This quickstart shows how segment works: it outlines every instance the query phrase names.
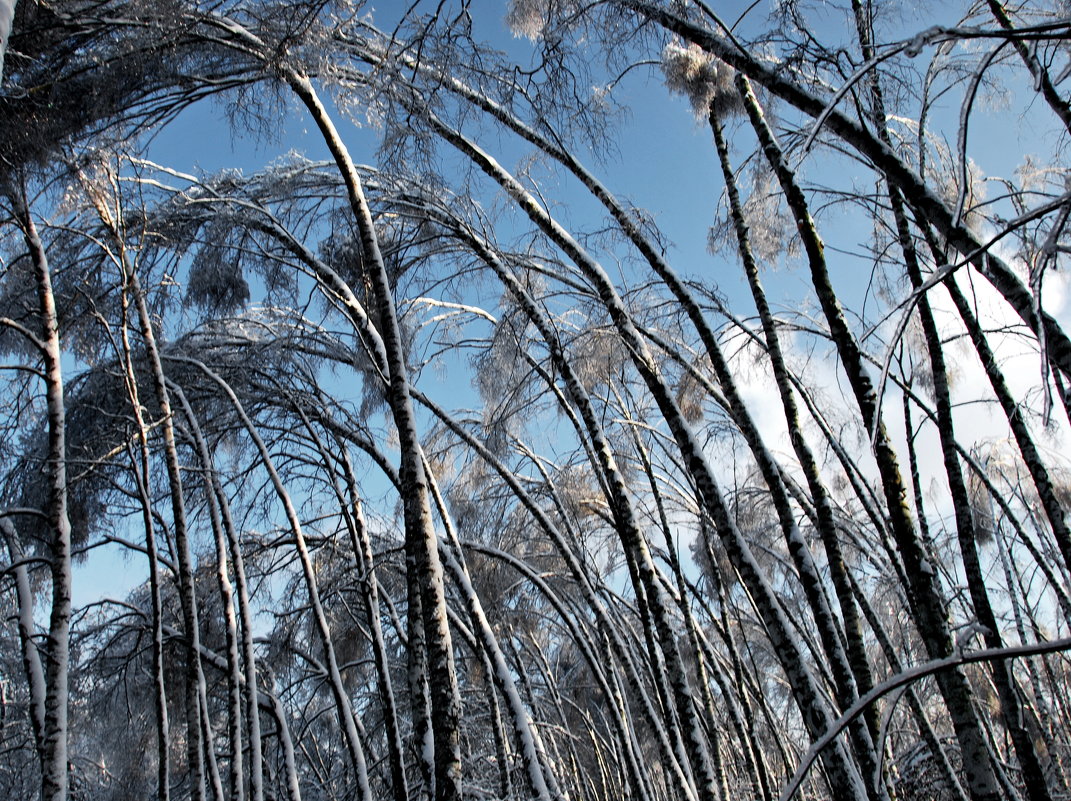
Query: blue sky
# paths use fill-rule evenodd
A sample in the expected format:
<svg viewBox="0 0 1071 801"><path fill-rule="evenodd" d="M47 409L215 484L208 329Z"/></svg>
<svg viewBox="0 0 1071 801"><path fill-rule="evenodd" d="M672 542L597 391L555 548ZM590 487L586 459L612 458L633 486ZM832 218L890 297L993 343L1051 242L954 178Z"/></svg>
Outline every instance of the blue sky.
<svg viewBox="0 0 1071 801"><path fill-rule="evenodd" d="M619 151L601 165L588 161L611 190L649 212L670 245L670 262L682 273L718 287L738 315L747 317L753 312L742 271L730 254L713 256L707 252L707 233L722 192L722 179L707 124L696 120L686 99L669 94L657 67L645 66L631 71L614 89L618 102L631 110L612 135ZM226 167L252 173L292 150L314 159L328 159L326 147L303 113L296 111L287 116L277 139L260 140L229 129L226 104L213 100L193 106L154 136L148 150L149 158L180 171L211 173ZM987 174L1011 175L1027 152L1049 150L1048 131L1033 128L1038 108L1021 94L1031 87L1013 87L1007 108L983 102L972 121L969 149ZM871 285L867 263L839 253L838 249L861 246L868 236L854 212L838 210L821 217L820 228L830 247L834 279L848 306L859 308ZM145 574L136 560L119 570L113 557L99 555L88 569L81 569L75 585L75 603L125 591L127 582L139 583ZM485 0L473 4L478 30L519 56L531 45L510 35L502 22L502 3ZM798 311L801 298L809 297L809 283L801 272L784 267L767 271L765 281L772 299ZM598 224L606 215L584 192L563 181L552 181L547 190L556 199L575 206L571 218L582 225ZM851 161L828 158L816 150L804 161L804 172L813 175L829 169L828 182L843 185L853 181ZM339 122L355 160L375 163L378 131ZM756 416L776 431L780 424L763 376L743 381L746 396L754 402ZM437 400L444 405L467 405L472 389L455 378L439 381ZM933 116L933 121L955 131L959 96L951 96ZM816 363L814 379L832 388L838 380L828 364ZM508 141L502 152L494 152L507 166L524 151ZM753 147L753 137L744 130L736 160ZM1015 371L1028 381L1032 367L1028 356ZM856 167L866 189L874 180L860 167ZM877 310L877 300L867 299L868 313ZM1067 320L1067 303L1056 310ZM493 306L497 298L474 299ZM1063 298L1058 285L1050 297ZM830 27L843 21L829 17ZM921 24L921 19L911 19L907 25ZM489 139L492 151L499 140Z"/></svg>

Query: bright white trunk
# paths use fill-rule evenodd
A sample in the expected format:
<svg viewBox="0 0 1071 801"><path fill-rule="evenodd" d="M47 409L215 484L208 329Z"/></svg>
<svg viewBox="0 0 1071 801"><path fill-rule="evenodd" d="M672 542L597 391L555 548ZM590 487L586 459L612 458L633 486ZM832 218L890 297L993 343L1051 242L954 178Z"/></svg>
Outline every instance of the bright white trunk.
<svg viewBox="0 0 1071 801"><path fill-rule="evenodd" d="M68 686L71 603L71 527L68 515L64 395L58 322L49 266L44 247L24 199L16 199L16 213L32 262L38 297L41 332L39 343L43 364L47 418L48 443L47 460L44 469L48 485L47 505L44 511L51 531L50 558L52 589L46 656L45 695L42 771L42 801L66 801L68 785Z"/></svg>
<svg viewBox="0 0 1071 801"><path fill-rule="evenodd" d="M46 686L44 670L36 644L33 639L34 627L33 609L34 604L27 566L23 561L24 556L17 530L9 518L0 516L0 530L6 539L15 574L17 609L17 622L25 672L30 695L30 720L39 756L43 757L43 735L45 724L45 704Z"/></svg>
<svg viewBox="0 0 1071 801"><path fill-rule="evenodd" d="M0 0L0 81L2 83L4 67L4 60L6 53L8 40L13 24L16 4L16 0Z"/></svg>
<svg viewBox="0 0 1071 801"><path fill-rule="evenodd" d="M218 497L215 491L215 477L212 459L194 412L181 388L168 382L179 402L188 423L190 435L197 450L204 476L205 492L215 541L217 560L217 582L220 593L227 647L228 677L228 716L231 757L230 774L230 798L234 801L245 801L245 791L243 779L244 765L241 731L241 676L237 624L234 606L234 594L228 567L228 549Z"/></svg>
<svg viewBox="0 0 1071 801"><path fill-rule="evenodd" d="M315 571L306 543L301 523L288 491L275 466L267 447L234 391L225 380L202 363L195 360L174 356L172 360L194 366L211 379L226 395L258 451L263 466L282 505L293 535L307 589L314 622L320 637L325 661L325 669L336 705L339 721L355 773L360 798L371 801L372 797L368 777L366 760L349 696L343 683L335 654L331 632L320 598Z"/></svg>
<svg viewBox="0 0 1071 801"><path fill-rule="evenodd" d="M435 753L435 797L441 801L455 801L461 798L460 718L461 704L446 607L444 580L430 508L427 481L421 460L419 441L412 404L403 341L389 278L379 246L376 231L357 170L326 109L306 76L290 70L285 78L311 114L335 160L347 189L351 209L360 237L368 277L375 297L389 380L388 397L399 440L401 488L406 534L407 569L411 581L418 581L422 597L422 619L427 650L427 678L435 714L432 719Z"/></svg>

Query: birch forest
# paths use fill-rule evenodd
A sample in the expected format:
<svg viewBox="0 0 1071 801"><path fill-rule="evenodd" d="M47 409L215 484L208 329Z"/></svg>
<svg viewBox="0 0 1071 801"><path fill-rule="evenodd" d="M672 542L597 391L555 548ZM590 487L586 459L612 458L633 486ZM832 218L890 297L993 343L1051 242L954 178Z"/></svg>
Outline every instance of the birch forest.
<svg viewBox="0 0 1071 801"><path fill-rule="evenodd" d="M1071 132L1071 6L1063 0L380 0L0 0L0 799L56 801L508 801L1057 801L1071 798Z"/></svg>

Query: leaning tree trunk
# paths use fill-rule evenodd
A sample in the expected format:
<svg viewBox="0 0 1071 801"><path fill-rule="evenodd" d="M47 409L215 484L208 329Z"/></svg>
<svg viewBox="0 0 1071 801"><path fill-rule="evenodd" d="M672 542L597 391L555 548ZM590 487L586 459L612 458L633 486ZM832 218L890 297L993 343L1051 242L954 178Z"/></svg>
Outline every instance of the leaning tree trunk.
<svg viewBox="0 0 1071 801"><path fill-rule="evenodd" d="M196 799L202 799L206 780L215 801L223 801L224 793L216 762L207 696L207 687L200 660L200 636L192 550L189 540L183 483L174 428L174 419L168 390L146 297L136 273L130 270L130 285L150 366L154 393L161 412L161 432L171 500L180 597L184 628L189 647L187 676L188 688L187 722L191 737L189 749Z"/></svg>
<svg viewBox="0 0 1071 801"><path fill-rule="evenodd" d="M986 630L983 636L988 648L1002 648L1003 641L988 594L978 552L974 516L957 449L951 397L943 347L928 297L923 290L923 279L914 240L910 230L904 201L899 190L886 181L886 189L905 266L913 290L919 294L917 308L930 363L937 414L937 424L942 454L956 521L956 528L967 585L978 621ZM1003 717L1019 761L1028 798L1032 801L1049 801L1050 796L1041 763L1031 738L1025 730L1018 687L1008 662L1001 660L992 664L991 669L1003 712ZM873 71L870 76L873 121L883 142L891 147L883 93L877 72ZM872 60L874 51L860 0L852 3L863 59Z"/></svg>
<svg viewBox="0 0 1071 801"><path fill-rule="evenodd" d="M956 523L956 529L967 586L977 620L985 629L983 637L988 648L1002 648L1003 641L987 590L977 546L977 533L968 491L957 451L951 400L943 348L938 330L927 298L924 294L919 297L918 311L930 362L937 413L937 427ZM1018 686L1007 661L999 660L991 665L992 678L997 690L1005 720L1023 775L1024 784L1029 801L1049 801L1050 797L1042 767L1032 741L1024 726ZM898 231L912 287L917 291L922 287L921 273L896 190L891 190Z"/></svg>
<svg viewBox="0 0 1071 801"><path fill-rule="evenodd" d="M34 598L24 554L17 529L8 517L0 517L0 531L6 541L13 568L17 609L16 620L29 697L28 710L35 748L42 772L45 766L46 753L44 747L46 683L45 672L38 647L33 638L34 630Z"/></svg>
<svg viewBox="0 0 1071 801"><path fill-rule="evenodd" d="M122 316L121 339L124 368L124 379L137 431L137 455L133 470L141 511L148 560L150 600L152 628L152 665L154 692L154 708L157 726L156 738L157 752L157 801L168 801L170 797L170 725L164 665L163 609L161 593L158 551L150 491L150 467L149 430L145 420L137 383L129 330L129 307L130 297L129 276L125 272L121 296Z"/></svg>
<svg viewBox="0 0 1071 801"><path fill-rule="evenodd" d="M666 671L672 694L665 702L670 731L679 747L681 761L694 774L700 801L717 801L717 783L706 742L703 737L686 670L669 616L664 594L655 577L655 568L646 539L640 528L626 485L588 394L562 350L557 333L537 303L517 279L485 244L470 235L470 243L476 247L481 257L495 272L541 335L550 351L554 366L564 382L569 399L576 408L584 427L578 434L590 437L597 461L595 466L604 476L609 487L615 524L632 576L638 602L645 601L654 632L646 622L644 627L650 641L649 654L658 672ZM674 710L682 724L676 725L670 710Z"/></svg>
<svg viewBox="0 0 1071 801"><path fill-rule="evenodd" d="M804 474L815 514L815 523L825 549L830 578L835 590L842 616L846 655L855 684L853 697L845 694L841 680L841 707L845 708L872 688L873 680L865 649L860 617L852 595L828 489L821 477L817 461L805 438L798 408L781 345L779 333L762 284L746 224L721 120L712 104L709 119L730 204L730 210L742 263L751 293L762 325L766 349L784 412L792 446ZM874 745L879 733L879 707L874 705L862 716L869 730L871 771L876 767ZM857 734L861 747L866 749L866 739Z"/></svg>
<svg viewBox="0 0 1071 801"><path fill-rule="evenodd" d="M42 801L66 801L68 790L68 682L70 651L71 596L71 526L68 514L64 390L61 363L61 352L57 312L46 251L30 212L23 189L23 195L13 199L17 221L29 252L38 299L40 331L35 337L35 343L42 359L47 421L47 455L43 469L47 485L46 507L43 511L50 534L49 553L51 580L51 604L45 660L44 713L42 737Z"/></svg>
<svg viewBox="0 0 1071 801"><path fill-rule="evenodd" d="M245 687L244 701L246 725L246 739L249 751L249 796L252 801L264 801L264 778L263 747L259 709L262 704L257 679L257 663L253 636L254 624L244 560L240 545L238 532L233 519L228 498L221 485L206 443L195 425L191 426L206 475L206 493L210 493L218 510L221 529L226 538L227 554L234 569L234 593L237 603L242 671L241 679ZM192 410L186 413L191 420ZM187 406L182 395L184 410Z"/></svg>
<svg viewBox="0 0 1071 801"><path fill-rule="evenodd" d="M122 208L117 205L113 208L103 191L88 187L90 199L116 250L115 256L127 280L126 288L133 300L150 374L153 392L160 410L160 427L171 506L181 611L189 649L186 677L186 705L190 770L193 776L193 795L196 801L203 801L206 779L214 801L223 801L224 793L217 766L207 696L207 687L200 660L200 636L192 551L189 540L184 491L174 427L174 418L162 363L146 295L134 266L128 258L123 230Z"/></svg>
<svg viewBox="0 0 1071 801"><path fill-rule="evenodd" d="M184 392L175 384L168 382L171 390L181 406L191 440L199 458L208 509L215 542L217 566L217 583L221 602L226 645L228 738L230 746L230 778L228 789L230 801L245 801L244 771L244 757L242 739L242 705L238 626L235 612L234 593L228 565L228 550L218 495L215 491L214 466L198 420Z"/></svg>
<svg viewBox="0 0 1071 801"><path fill-rule="evenodd" d="M237 395L227 381L202 362L195 359L174 355L169 360L192 366L209 378L222 392L230 404L256 449L261 463L282 506L290 529L308 593L314 625L319 636L324 658L327 682L333 697L339 724L357 784L357 792L362 801L371 801L373 797L368 779L366 756L349 695L343 682L327 617L321 600L315 570L296 508L266 445Z"/></svg>
<svg viewBox="0 0 1071 801"><path fill-rule="evenodd" d="M427 653L427 676L433 713L432 721L435 755L435 801L458 801L461 797L461 777L460 730L461 704L446 609L444 578L438 550L410 391L404 346L388 273L379 247L378 238L357 170L328 113L306 76L288 69L284 77L314 119L346 185L351 208L359 233L368 277L377 306L379 329L385 353L389 385L387 395L399 438L401 490L406 538L406 561L410 579L419 583L422 625Z"/></svg>
<svg viewBox="0 0 1071 801"><path fill-rule="evenodd" d="M876 392L864 367L859 346L849 327L843 310L830 281L822 244L802 191L789 168L746 78L738 72L737 85L753 128L784 192L805 248L813 284L844 371L855 395L865 429L873 435L873 446L890 524L899 555L903 560L908 586L908 598L913 618L930 658L939 660L952 654L952 642L943 597L934 567L917 535L895 451L885 429ZM971 794L975 801L998 801L1001 792L989 758L985 737L973 708L970 687L962 670L955 669L939 673L937 679L963 750Z"/></svg>
<svg viewBox="0 0 1071 801"><path fill-rule="evenodd" d="M696 483L705 509L711 516L728 553L748 587L767 628L810 734L817 739L832 723L830 713L790 626L748 544L732 518L702 447L681 412L622 299L603 268L544 210L539 201L493 159L468 139L432 118L432 123L438 133L468 157L507 192L524 212L576 265L596 289L599 298L623 340L636 368L654 399L673 436L686 469ZM868 793L857 767L841 744L834 744L824 754L824 763L830 776L830 789L835 797L859 799L867 797ZM690 724L684 727L690 749L697 745L707 762L701 769L701 783L709 786L711 797L716 797L716 785L694 709L681 710Z"/></svg>

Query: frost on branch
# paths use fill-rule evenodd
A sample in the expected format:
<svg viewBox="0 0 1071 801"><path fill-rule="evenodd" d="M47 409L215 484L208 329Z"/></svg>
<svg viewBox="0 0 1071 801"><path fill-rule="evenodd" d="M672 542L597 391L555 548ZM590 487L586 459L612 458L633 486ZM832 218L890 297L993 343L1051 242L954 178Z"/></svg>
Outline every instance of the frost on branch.
<svg viewBox="0 0 1071 801"><path fill-rule="evenodd" d="M566 18L578 10L578 4L571 0L510 0L504 21L515 37L523 37L533 41L543 38L548 28L552 27L554 22Z"/></svg>
<svg viewBox="0 0 1071 801"><path fill-rule="evenodd" d="M546 25L548 8L546 0L510 0L505 19L506 24L515 36L527 38L534 41L540 37Z"/></svg>
<svg viewBox="0 0 1071 801"><path fill-rule="evenodd" d="M698 117L704 118L711 114L723 119L741 110L740 99L734 85L734 70L695 44L685 45L672 41L662 51L662 67L667 87L672 91L686 95Z"/></svg>
<svg viewBox="0 0 1071 801"><path fill-rule="evenodd" d="M784 255L791 258L797 255L800 243L793 233L796 224L785 208L774 176L770 171L758 170L753 174L751 192L743 202L741 210L748 233L748 245L760 265L776 266ZM731 215L726 213L717 219L709 231L708 248L712 254L731 253L739 256L740 244Z"/></svg>
<svg viewBox="0 0 1071 801"><path fill-rule="evenodd" d="M225 249L211 244L207 244L201 248L190 269L186 295L189 302L201 308L218 312L230 312L241 308L250 298L249 286L242 274L241 266L236 258Z"/></svg>
<svg viewBox="0 0 1071 801"><path fill-rule="evenodd" d="M86 370L65 385L66 451L69 462L79 467L69 475L67 485L67 512L71 528L71 541L76 547L90 541L100 526L107 526L109 513L117 499L115 492L117 468L110 458L132 435L129 424L127 393L114 362L104 362L100 367ZM18 439L18 452L6 486L5 500L13 507L44 510L49 502L51 473L46 469L48 457L48 427L44 417L29 418ZM55 536L46 517L29 515L20 520L18 529L27 550L39 555L48 555ZM148 414L158 416L159 410L147 398ZM73 556L76 561L83 559L88 552L79 548Z"/></svg>
<svg viewBox="0 0 1071 801"><path fill-rule="evenodd" d="M957 219L971 229L977 231L984 221L983 209L987 195L987 177L979 165L969 156L965 158L953 152L945 142L932 138L928 140L929 156L926 163L925 178L932 189L950 209L954 209Z"/></svg>

